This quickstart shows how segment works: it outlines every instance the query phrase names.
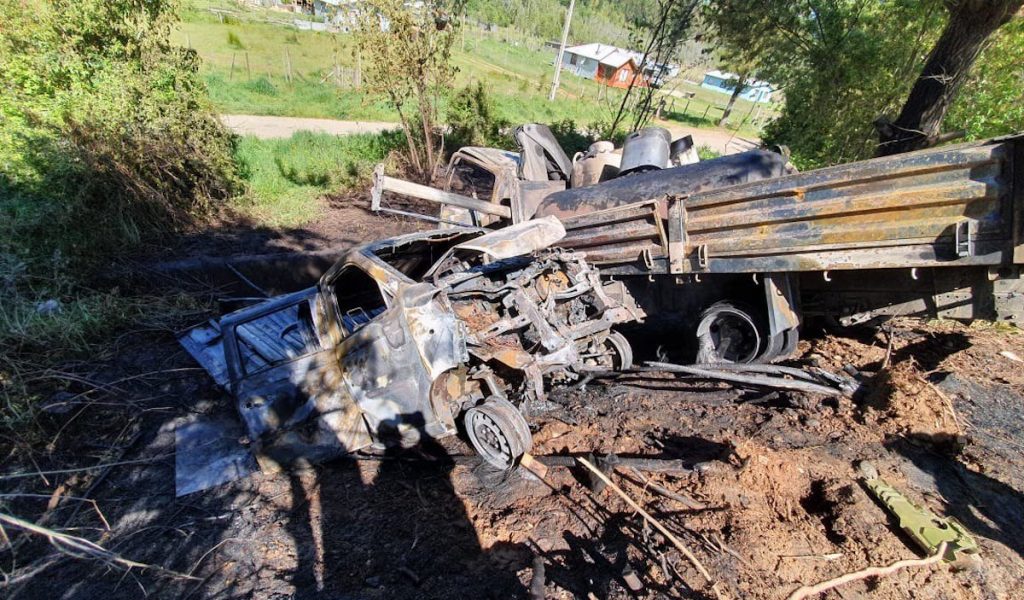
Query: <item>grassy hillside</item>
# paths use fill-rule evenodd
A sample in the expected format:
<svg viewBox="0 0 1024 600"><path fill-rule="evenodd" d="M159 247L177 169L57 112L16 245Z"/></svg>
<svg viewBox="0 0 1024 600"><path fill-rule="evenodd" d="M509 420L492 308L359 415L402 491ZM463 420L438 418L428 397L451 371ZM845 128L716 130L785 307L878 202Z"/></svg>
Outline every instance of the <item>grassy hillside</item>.
<svg viewBox="0 0 1024 600"><path fill-rule="evenodd" d="M239 12L236 4L203 4L187 11L175 35L176 42L194 48L203 60L203 70L214 104L224 113L255 114L359 120L396 120L396 116L382 99L369 96L353 85L358 59L349 35L295 30L283 25L297 15L268 10ZM461 87L479 79L484 82L500 116L514 123L532 121L549 122L571 119L581 125L612 120L623 91L601 89L596 83L563 72L558 102L547 102L555 51L534 38L509 30L487 33L469 26L453 51L453 60L459 69L456 85ZM689 104L688 115L678 114L675 119L696 126L711 126L722 110L713 108L707 112L707 121L700 120L708 106L725 106L727 96L693 87L699 94ZM750 112L751 104L740 100L733 115L736 125ZM210 9L229 8L232 12L224 20ZM755 128L746 125L740 133L756 136ZM676 99L676 110L680 113L687 102Z"/></svg>

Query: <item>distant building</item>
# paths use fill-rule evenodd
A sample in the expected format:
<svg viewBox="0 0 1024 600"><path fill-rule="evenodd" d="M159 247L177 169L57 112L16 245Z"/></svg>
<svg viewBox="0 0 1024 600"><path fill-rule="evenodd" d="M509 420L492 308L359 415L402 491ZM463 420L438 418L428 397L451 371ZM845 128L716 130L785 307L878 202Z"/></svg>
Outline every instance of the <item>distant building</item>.
<svg viewBox="0 0 1024 600"><path fill-rule="evenodd" d="M660 86L665 79L678 73L678 67L649 61L641 66L644 54L610 45L597 43L592 43L565 48L561 68L582 77L594 80L612 87L627 88L635 81L636 86Z"/></svg>
<svg viewBox="0 0 1024 600"><path fill-rule="evenodd" d="M737 74L713 70L705 73L701 87L722 93L732 95L739 78ZM749 78L744 84L739 97L754 102L769 102L775 90L768 82Z"/></svg>

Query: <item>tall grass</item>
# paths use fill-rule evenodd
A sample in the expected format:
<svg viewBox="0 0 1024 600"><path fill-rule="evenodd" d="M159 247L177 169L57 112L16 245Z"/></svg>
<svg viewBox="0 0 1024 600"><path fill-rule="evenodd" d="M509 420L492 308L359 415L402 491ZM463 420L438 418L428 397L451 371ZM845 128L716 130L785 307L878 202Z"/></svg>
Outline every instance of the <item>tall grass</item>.
<svg viewBox="0 0 1024 600"><path fill-rule="evenodd" d="M287 139L264 140L249 135L238 140L236 156L248 185L248 191L241 204L259 221L272 226L295 226L313 219L320 209L317 199L324 194L366 184L375 164L385 159L390 152L405 142L399 133L368 134L344 136L300 132Z"/></svg>
<svg viewBox="0 0 1024 600"><path fill-rule="evenodd" d="M40 402L61 389L68 381L59 375L64 362L83 359L96 360L106 358L111 348L114 335L134 325L170 328L184 310L195 310L196 303L184 296L131 297L122 295L118 290L99 291L86 288L74 277L75 272L66 258L56 251L47 261L34 260L31 265L9 253L0 253L0 433L19 427L19 437L28 440L36 430L25 426L33 420Z"/></svg>

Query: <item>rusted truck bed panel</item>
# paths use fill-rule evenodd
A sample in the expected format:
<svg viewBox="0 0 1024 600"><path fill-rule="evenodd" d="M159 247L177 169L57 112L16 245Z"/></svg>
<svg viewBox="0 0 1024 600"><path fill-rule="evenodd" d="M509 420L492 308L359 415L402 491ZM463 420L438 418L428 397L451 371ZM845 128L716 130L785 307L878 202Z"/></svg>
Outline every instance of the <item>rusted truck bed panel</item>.
<svg viewBox="0 0 1024 600"><path fill-rule="evenodd" d="M652 199L667 205L666 241L661 248L622 252L622 241L599 236L621 261L618 272L719 273L820 271L854 269L1021 264L1024 260L1021 238L1021 213L1024 208L1024 188L1014 167L1021 164L1024 141L1020 136L871 160L689 195ZM587 233L620 221L615 212L636 209L633 205L566 219L566 227L582 239ZM588 250L602 256L610 254L602 244L591 244Z"/></svg>

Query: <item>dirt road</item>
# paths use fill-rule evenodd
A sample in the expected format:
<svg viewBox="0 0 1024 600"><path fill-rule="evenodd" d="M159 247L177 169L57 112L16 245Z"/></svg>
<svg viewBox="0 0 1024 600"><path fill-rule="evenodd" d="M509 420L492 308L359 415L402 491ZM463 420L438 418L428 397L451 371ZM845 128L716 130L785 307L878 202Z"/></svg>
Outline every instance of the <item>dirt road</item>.
<svg viewBox="0 0 1024 600"><path fill-rule="evenodd" d="M705 146L723 155L737 153L756 148L759 144L759 140L741 137L725 129L702 129L665 121L659 121L657 125L668 129L674 139L687 135L692 135L696 147Z"/></svg>
<svg viewBox="0 0 1024 600"><path fill-rule="evenodd" d="M224 124L234 132L241 135L252 135L263 139L286 138L299 131L309 131L327 133L337 135L348 135L362 133L372 133L399 128L399 123L372 121L349 121L326 119L247 115L220 115ZM739 137L724 129L701 129L664 121L657 124L668 129L674 139L686 135L692 135L697 146L706 146L722 154L730 154L756 147L758 141Z"/></svg>
<svg viewBox="0 0 1024 600"><path fill-rule="evenodd" d="M347 135L365 133L373 133L400 128L398 123L371 121L348 121L328 119L246 115L221 115L222 122L234 132L240 135L252 135L262 139L287 138L299 131L308 131L340 135Z"/></svg>

